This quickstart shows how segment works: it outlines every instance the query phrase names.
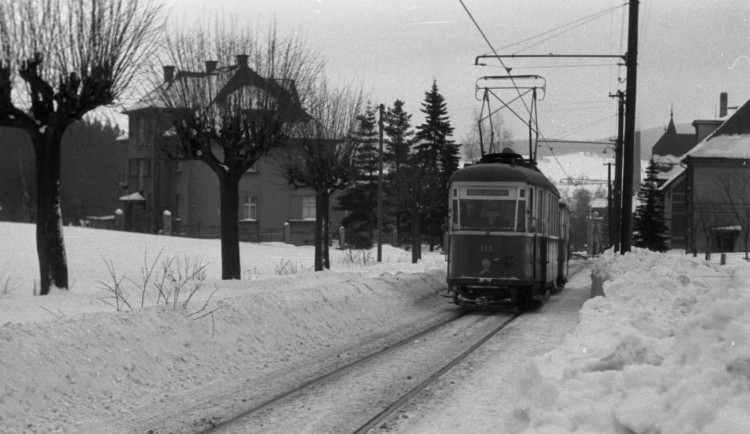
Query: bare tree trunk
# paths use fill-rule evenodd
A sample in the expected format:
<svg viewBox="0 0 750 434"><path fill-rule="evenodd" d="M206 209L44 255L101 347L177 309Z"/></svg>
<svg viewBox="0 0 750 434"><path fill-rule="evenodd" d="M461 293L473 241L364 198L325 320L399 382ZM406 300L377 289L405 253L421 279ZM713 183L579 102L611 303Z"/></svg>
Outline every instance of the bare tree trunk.
<svg viewBox="0 0 750 434"><path fill-rule="evenodd" d="M68 271L63 236L60 188L60 163L61 159L60 144L61 133L50 132L44 135L39 135L33 138L36 160L37 196L37 212L36 237L38 258L40 267L40 295L48 294L52 285L61 288L68 289Z"/></svg>
<svg viewBox="0 0 750 434"><path fill-rule="evenodd" d="M241 279L241 273L239 243L238 213L239 205L239 181L242 175L237 175L230 172L219 175L220 183L220 203L222 270L222 280Z"/></svg>
<svg viewBox="0 0 750 434"><path fill-rule="evenodd" d="M314 271L323 271L324 267L323 260L323 217L324 212L323 207L323 193L319 192L316 192L316 217L315 222L314 245Z"/></svg>
<svg viewBox="0 0 750 434"><path fill-rule="evenodd" d="M321 207L323 211L322 229L323 233L322 241L323 255L323 267L326 269L330 269L330 254L329 250L330 238L330 221L329 208L330 196L327 191L321 194L321 200L322 202Z"/></svg>
<svg viewBox="0 0 750 434"><path fill-rule="evenodd" d="M412 263L417 264L421 256L421 232L420 217L415 204L412 214L412 232L411 236L412 240Z"/></svg>

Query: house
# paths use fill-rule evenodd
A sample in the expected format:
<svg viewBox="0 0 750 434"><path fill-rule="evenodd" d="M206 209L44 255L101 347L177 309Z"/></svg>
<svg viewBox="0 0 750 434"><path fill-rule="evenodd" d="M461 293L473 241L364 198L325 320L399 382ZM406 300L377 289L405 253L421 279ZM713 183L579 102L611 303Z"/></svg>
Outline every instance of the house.
<svg viewBox="0 0 750 434"><path fill-rule="evenodd" d="M206 61L204 72L177 71L171 66L164 67L163 82L158 89L124 111L129 118L128 165L127 189L120 197L125 213L125 230L157 234L165 228L164 218L169 219L173 234L193 237L216 238L220 237L220 224L219 179L204 162L170 157L164 150L172 148L178 139L175 133L173 121L183 107L168 106L154 94L166 90L174 80L190 80L198 86L211 92L212 101L252 87L262 90L283 88L281 94L286 104L295 104L303 113L293 81L262 78L248 66L248 55L237 55L235 65L219 68L216 61ZM259 160L252 168L243 174L239 184L239 232L241 241L278 241L300 245L313 244L315 214L315 192L309 189L296 189L289 185L275 157L280 154L273 152ZM332 212L332 223L340 222L340 213Z"/></svg>
<svg viewBox="0 0 750 434"><path fill-rule="evenodd" d="M683 248L691 252L728 252L746 250L750 228L750 100L732 114L727 113L726 97L723 93L721 99L720 120L699 120L694 122L697 144L683 155L677 158L679 164L664 175L664 182L660 188L664 191L665 215L670 231L671 248ZM711 131L712 126L716 126L715 130Z"/></svg>

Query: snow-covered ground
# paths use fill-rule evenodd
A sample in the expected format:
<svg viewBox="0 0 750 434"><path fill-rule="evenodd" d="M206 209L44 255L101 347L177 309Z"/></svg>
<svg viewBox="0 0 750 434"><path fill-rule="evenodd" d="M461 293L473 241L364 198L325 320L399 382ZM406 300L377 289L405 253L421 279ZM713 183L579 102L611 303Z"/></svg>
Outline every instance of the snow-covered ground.
<svg viewBox="0 0 750 434"><path fill-rule="evenodd" d="M539 168L557 187L564 196L571 196L574 190L580 188L586 189L594 196L600 188L606 197L607 188L606 183L608 176L608 168L607 163L611 163L614 174L614 157L612 151L608 153L594 152L588 152L565 154L561 154L553 157L549 156L539 157L537 163ZM645 175L645 170L648 165L648 161L641 161L641 180Z"/></svg>
<svg viewBox="0 0 750 434"><path fill-rule="evenodd" d="M426 301L438 298L445 289L443 256L426 251L423 263L410 265L408 253L385 246L383 264L360 266L376 252L352 257L350 252L334 250L332 272L310 273L313 249L274 244L242 244L243 281L219 282L218 241L163 237L78 228L64 228L73 288L44 297L31 297L37 272L32 226L0 222L0 414L0 432L98 432L86 429L101 421L124 420L146 407L167 406L221 381L273 373L400 324L407 316L430 315ZM519 366L517 406L512 415L516 429L542 433L586 432L591 433L725 433L750 432L750 280L750 265L736 258L724 266L683 255L637 251L623 256L606 254L592 264L598 281L603 281L603 294L584 303L578 326L556 348ZM159 268L166 258L180 258L162 288L168 293L181 278L177 271L207 263L205 280L186 306L184 302L199 280L188 278L176 300L172 289L168 303L155 304L157 291L150 283L141 309L142 266L153 264L161 251L151 282L161 282ZM116 310L110 287L114 286L105 260L116 277L127 276L122 285L132 309ZM493 389L484 390L481 402L492 403ZM452 406L474 407L475 402L452 402Z"/></svg>
<svg viewBox="0 0 750 434"><path fill-rule="evenodd" d="M581 310L579 326L557 349L537 358L527 368L519 381L525 385L526 395L520 397L519 417L530 419L530 432L547 433L585 432L590 433L750 433L750 302L750 266L736 255L724 266L688 256L676 254L661 254L639 250L622 256L609 252L595 261L593 274L603 281L603 295L589 300Z"/></svg>

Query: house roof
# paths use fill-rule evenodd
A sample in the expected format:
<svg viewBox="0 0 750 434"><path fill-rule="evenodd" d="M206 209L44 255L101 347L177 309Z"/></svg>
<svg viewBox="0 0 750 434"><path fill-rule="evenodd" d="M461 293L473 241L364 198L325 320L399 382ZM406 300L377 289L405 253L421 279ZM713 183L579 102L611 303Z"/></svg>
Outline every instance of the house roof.
<svg viewBox="0 0 750 434"><path fill-rule="evenodd" d="M199 106L208 106L225 101L229 96L237 92L252 89L252 96L253 100L265 99L269 97L276 103L290 107L297 107L306 118L294 81L289 79L263 78L245 63L238 61L239 64L203 72L185 71L179 71L169 80L159 85L153 90L138 101L124 110L124 114L147 109L187 109Z"/></svg>
<svg viewBox="0 0 750 434"><path fill-rule="evenodd" d="M689 152L687 153L686 158L696 159L707 158L736 159L750 159L750 99L747 102L728 118L712 133L705 138Z"/></svg>
<svg viewBox="0 0 750 434"><path fill-rule="evenodd" d="M668 156L666 155L678 156L683 155L691 149L695 144L695 136L692 134L683 134L677 133L672 114L670 114L670 122L664 133L652 148L652 155L657 156Z"/></svg>

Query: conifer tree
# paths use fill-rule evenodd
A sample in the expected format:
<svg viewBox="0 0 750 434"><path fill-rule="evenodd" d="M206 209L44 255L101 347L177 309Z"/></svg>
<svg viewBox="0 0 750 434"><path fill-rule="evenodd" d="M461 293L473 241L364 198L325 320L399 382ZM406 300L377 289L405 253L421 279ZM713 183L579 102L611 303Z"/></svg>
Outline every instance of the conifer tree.
<svg viewBox="0 0 750 434"><path fill-rule="evenodd" d="M352 244L355 248L368 248L372 246L373 232L377 224L377 217L373 210L377 208L378 154L378 144L379 134L376 115L376 107L368 105L364 113L357 116L357 129L355 135L358 149L355 162L357 174L354 184L344 192L338 201L337 209L348 211L347 215L342 219L342 225L349 230L353 237Z"/></svg>
<svg viewBox="0 0 750 434"><path fill-rule="evenodd" d="M386 144L385 158L389 174L386 189L387 198L386 203L387 214L391 216L398 234L405 234L407 228L404 223L408 221L411 212L404 208L405 201L402 196L405 190L397 185L405 178L397 175L409 165L414 132L411 125L411 115L404 110L405 103L398 99L387 110L384 117L384 133Z"/></svg>
<svg viewBox="0 0 750 434"><path fill-rule="evenodd" d="M447 107L443 96L439 93L436 81L434 81L430 91L425 92L425 100L422 104L421 112L425 114L425 122L417 127L415 139L417 143L415 147L417 155L422 162L436 172L438 181L437 186L443 198L441 206L427 218L425 227L434 240L442 234L441 227L448 214L447 198L448 200L447 186L450 176L458 169L459 159L459 146L449 139L455 129L451 126L447 111Z"/></svg>
<svg viewBox="0 0 750 434"><path fill-rule="evenodd" d="M666 239L668 229L664 221L663 193L658 189L659 185L657 175L659 170L652 158L646 170L646 177L641 185L641 189L637 196L640 203L636 208L633 218L634 233L633 236L633 246L645 248L654 251L663 252L668 250Z"/></svg>
<svg viewBox="0 0 750 434"><path fill-rule="evenodd" d="M402 166L409 156L412 139L414 133L411 126L411 119L412 115L407 113L404 109L404 102L397 99L394 103L393 107L388 107L384 120L384 133L387 142L386 147L386 156L391 170L396 171Z"/></svg>

